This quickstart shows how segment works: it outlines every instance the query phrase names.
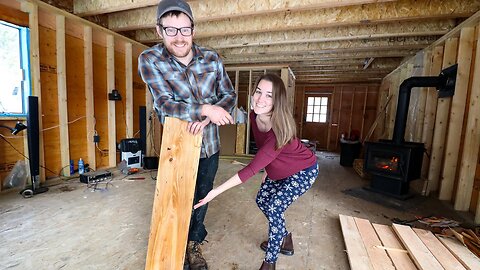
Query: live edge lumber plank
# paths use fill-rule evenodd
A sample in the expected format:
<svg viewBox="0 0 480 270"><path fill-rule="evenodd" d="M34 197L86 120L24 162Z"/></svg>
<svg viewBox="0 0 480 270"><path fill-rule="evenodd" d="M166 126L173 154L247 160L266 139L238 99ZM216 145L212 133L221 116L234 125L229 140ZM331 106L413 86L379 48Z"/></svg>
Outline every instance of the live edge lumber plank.
<svg viewBox="0 0 480 270"><path fill-rule="evenodd" d="M442 242L459 261L469 270L475 270L480 269L480 258L479 258L464 246L456 239L449 238L445 237L439 237L438 239Z"/></svg>
<svg viewBox="0 0 480 270"><path fill-rule="evenodd" d="M191 135L186 128L188 123L178 119L167 117L164 125L155 192L145 270L158 270L163 269L176 270L183 269L183 263L187 240L188 230L193 203L194 192L202 139L201 135Z"/></svg>
<svg viewBox="0 0 480 270"><path fill-rule="evenodd" d="M395 249L399 250L404 248L395 234L391 227L387 225L376 224L372 224L377 234L386 250L392 261L397 269L408 270L416 270L417 268L410 257L409 257L407 253L396 251Z"/></svg>
<svg viewBox="0 0 480 270"><path fill-rule="evenodd" d="M368 220L354 217L354 219L366 249L366 250L374 269L377 270L387 270L389 269L394 270L395 268L393 265L392 261L388 256L385 250L377 247L377 246L381 246L381 242L371 224Z"/></svg>
<svg viewBox="0 0 480 270"><path fill-rule="evenodd" d="M408 226L396 224L391 224L394 230L408 251L415 263L418 268L422 270L440 270L444 269L441 265L419 238L412 229Z"/></svg>
<svg viewBox="0 0 480 270"><path fill-rule="evenodd" d="M368 256L367 251L364 245L360 234L357 228L354 218L349 216L341 215L340 213L339 217L346 248L351 269L354 270L372 270L374 269L370 261Z"/></svg>
<svg viewBox="0 0 480 270"><path fill-rule="evenodd" d="M430 251L445 269L460 270L464 270L466 269L450 252L435 236L432 232L425 230L414 228L413 230Z"/></svg>

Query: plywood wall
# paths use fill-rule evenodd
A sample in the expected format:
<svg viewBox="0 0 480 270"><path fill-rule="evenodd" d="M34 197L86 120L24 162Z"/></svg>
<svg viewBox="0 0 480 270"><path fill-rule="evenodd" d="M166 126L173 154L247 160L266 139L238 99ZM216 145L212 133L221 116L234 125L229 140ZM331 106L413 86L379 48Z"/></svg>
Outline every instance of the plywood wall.
<svg viewBox="0 0 480 270"><path fill-rule="evenodd" d="M454 64L458 64L457 80L455 86L455 94L452 98L438 99L436 90L431 88L413 88L410 105L405 140L425 143L427 155L425 155L422 171L422 176L425 183L424 195L432 194L443 200L451 201L456 210L469 211L476 214L476 222L480 224L480 205L478 195L480 184L480 160L479 156L480 148L479 104L480 88L480 45L479 38L480 28L479 19L480 15L476 14L426 49L407 61L384 79L380 88L380 96L382 101L387 96L392 96L395 102L398 91L398 86L403 80L412 76L438 76L440 70ZM391 134L393 129L392 120L395 116L397 106L391 102L384 116L386 124L378 127L382 130L376 131L384 138Z"/></svg>
<svg viewBox="0 0 480 270"><path fill-rule="evenodd" d="M139 138L139 106L145 106L147 95L145 86L137 71L137 56L147 47L63 11L51 7L47 4L35 1L22 4L18 1L11 1L7 4L0 5L0 10L9 9L8 15L13 11L19 12L22 25L29 25L28 13L39 11L38 21L40 86L33 85L33 93L40 93L41 97L41 122L44 148L40 149L45 158L41 166L45 167L45 178L51 178L69 174L69 171L61 160L62 147L66 146L68 158L74 160L76 165L80 157L94 168L110 167L108 153L112 146L108 142L108 136L111 132L115 132L116 143L127 136L127 126L126 121L127 115L133 119L133 124L129 128ZM1 130L6 139L0 141L0 184L17 160L24 160L23 156L16 151L14 147L20 152L27 154L24 140L21 134L14 137L8 135L7 130ZM87 115L87 90L85 63L85 49L84 32L85 26L91 27L93 35L90 41L92 48L93 89L94 111L93 115ZM114 64L115 87L122 96L122 101L108 101L108 94L112 89L107 89L107 67L106 38L107 34L114 37ZM58 66L58 56L66 63L66 109L64 104L59 105ZM131 100L126 100L127 90L125 50L127 42L133 46L131 57L132 67L132 85L127 88L133 91ZM65 22L64 26L60 24L65 30L65 52L59 51L56 42L58 19ZM96 131L100 137L100 142L95 150L95 158L88 159L87 144L93 144L93 136ZM109 130L107 106L108 102L114 102L116 120L113 127ZM13 126L17 120L25 121L21 118L10 120L0 120L0 125ZM61 110L68 114L68 123L60 126ZM62 142L60 134L60 129L67 129L68 139ZM94 131L87 132L87 121L92 121L95 125ZM133 111L127 111L126 107L128 102L133 103ZM120 161L118 152L115 160ZM8 22L9 18L1 17ZM17 19L12 23L19 23ZM21 7L25 12L20 11Z"/></svg>
<svg viewBox="0 0 480 270"><path fill-rule="evenodd" d="M325 134L329 134L327 150L332 151L339 151L339 141L342 133L348 138L354 132L359 132L362 141L366 136L375 119L377 108L378 91L379 85L351 85L347 84L343 85L340 84L336 85L320 85L316 86L308 85L296 85L296 92L294 116L301 137L303 129L305 102L305 96L310 93L330 94L330 101L327 119L329 119L328 130Z"/></svg>

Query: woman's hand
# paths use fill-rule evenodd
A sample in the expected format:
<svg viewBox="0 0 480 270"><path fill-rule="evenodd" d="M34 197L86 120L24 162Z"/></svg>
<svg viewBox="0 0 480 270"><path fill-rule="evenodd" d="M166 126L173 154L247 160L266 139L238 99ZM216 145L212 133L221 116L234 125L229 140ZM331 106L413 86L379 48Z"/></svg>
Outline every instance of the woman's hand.
<svg viewBox="0 0 480 270"><path fill-rule="evenodd" d="M266 170L262 176L262 183L265 183L265 181L267 177L267 173Z"/></svg>
<svg viewBox="0 0 480 270"><path fill-rule="evenodd" d="M200 200L199 201L198 203L194 205L194 209L196 209L208 203L209 202L221 193L222 192L218 192L215 188L208 193L206 197Z"/></svg>
<svg viewBox="0 0 480 270"><path fill-rule="evenodd" d="M211 190L207 195L196 204L194 205L194 209L196 209L206 204L212 200L214 198L225 191L229 189L242 183L237 173L228 180L216 188Z"/></svg>

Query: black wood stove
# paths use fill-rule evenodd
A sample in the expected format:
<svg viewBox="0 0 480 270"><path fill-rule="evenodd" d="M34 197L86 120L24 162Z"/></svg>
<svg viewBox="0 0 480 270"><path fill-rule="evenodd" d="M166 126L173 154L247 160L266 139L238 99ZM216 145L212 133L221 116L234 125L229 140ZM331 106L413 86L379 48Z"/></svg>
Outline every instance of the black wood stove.
<svg viewBox="0 0 480 270"><path fill-rule="evenodd" d="M409 197L409 181L420 178L424 150L424 144L415 142L405 142L405 129L407 120L411 89L415 87L435 87L438 91L438 95L440 98L453 96L455 85L457 69L457 64L443 70L439 76L413 77L407 79L401 83L398 97L397 110L392 140L381 140L377 142L365 142L365 151L364 170L373 176L369 189L378 192L386 194L401 199L405 199Z"/></svg>

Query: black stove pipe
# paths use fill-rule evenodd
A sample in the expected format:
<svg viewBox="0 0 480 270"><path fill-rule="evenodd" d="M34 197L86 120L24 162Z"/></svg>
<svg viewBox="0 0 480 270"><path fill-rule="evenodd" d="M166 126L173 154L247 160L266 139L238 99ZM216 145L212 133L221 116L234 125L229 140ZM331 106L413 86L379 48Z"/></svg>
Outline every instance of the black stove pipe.
<svg viewBox="0 0 480 270"><path fill-rule="evenodd" d="M392 140L394 144L400 145L404 143L405 130L406 126L411 92L412 88L417 87L436 87L439 92L439 97L453 97L457 70L457 64L450 67L443 70L439 76L411 77L403 81L400 87L399 91L396 116Z"/></svg>

